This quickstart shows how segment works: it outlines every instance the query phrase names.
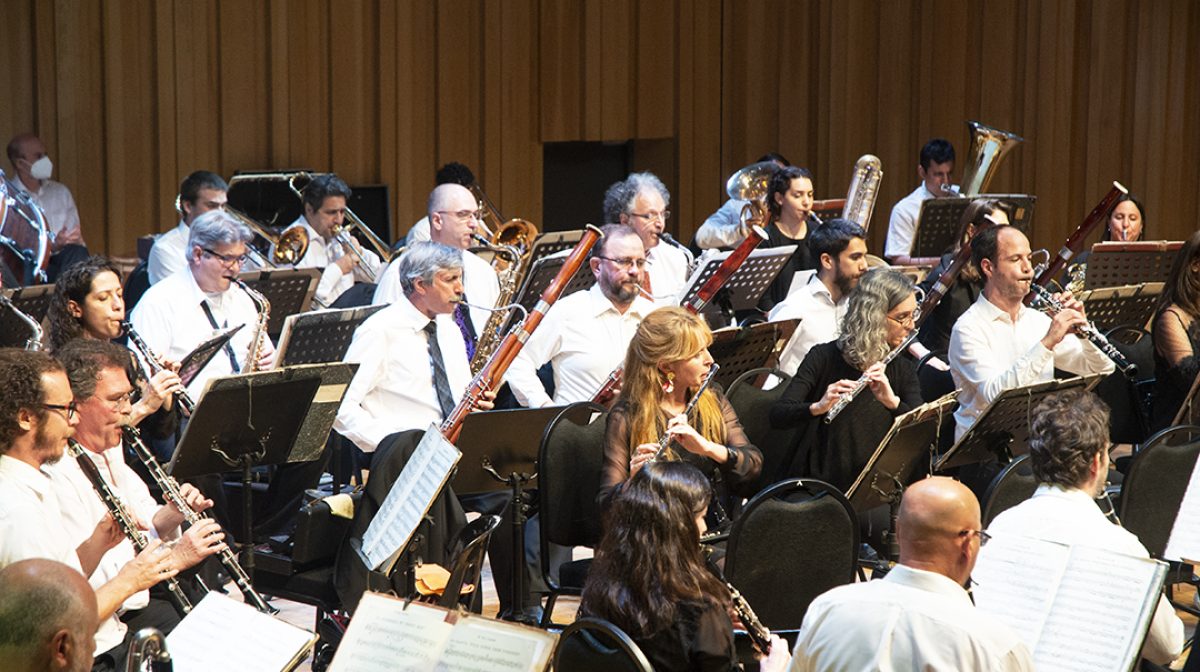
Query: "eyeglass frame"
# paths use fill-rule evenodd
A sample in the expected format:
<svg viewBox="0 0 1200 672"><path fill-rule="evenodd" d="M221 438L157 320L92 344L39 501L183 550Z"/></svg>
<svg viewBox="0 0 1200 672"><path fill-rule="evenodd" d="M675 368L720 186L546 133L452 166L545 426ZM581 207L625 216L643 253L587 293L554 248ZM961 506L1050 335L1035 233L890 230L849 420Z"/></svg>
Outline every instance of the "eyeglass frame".
<svg viewBox="0 0 1200 672"><path fill-rule="evenodd" d="M980 540L980 549L984 546L992 539L992 535L985 529L969 529L967 530L963 530L958 533L958 537L968 536L966 537L978 535Z"/></svg>
<svg viewBox="0 0 1200 672"><path fill-rule="evenodd" d="M903 326L915 326L916 322L916 316L915 312L910 312L908 315L902 318L893 316L887 313L886 317L897 324Z"/></svg>
<svg viewBox="0 0 1200 672"><path fill-rule="evenodd" d="M664 210L660 212L640 213L632 212L626 213L632 217L637 217L652 221L656 220L665 223L670 219L671 214L671 210Z"/></svg>
<svg viewBox="0 0 1200 672"><path fill-rule="evenodd" d="M52 410L64 412L65 418L68 422L78 415L78 406L76 401L73 400L65 405L44 403L40 404L42 408Z"/></svg>
<svg viewBox="0 0 1200 672"><path fill-rule="evenodd" d="M434 211L434 213L443 215L448 214L454 215L457 220L466 220L469 216L469 221L482 221L484 218L484 211L481 209L477 209L472 211L467 210L451 211L443 211L445 210Z"/></svg>
<svg viewBox="0 0 1200 672"><path fill-rule="evenodd" d="M230 267L244 265L248 259L248 254L243 254L236 257L219 253L207 247L200 247L202 252L216 259L225 266Z"/></svg>
<svg viewBox="0 0 1200 672"><path fill-rule="evenodd" d="M596 254L596 258L606 260L615 264L623 270L629 270L636 265L638 270L645 270L648 260L644 257L637 259L628 257L622 258L614 258Z"/></svg>

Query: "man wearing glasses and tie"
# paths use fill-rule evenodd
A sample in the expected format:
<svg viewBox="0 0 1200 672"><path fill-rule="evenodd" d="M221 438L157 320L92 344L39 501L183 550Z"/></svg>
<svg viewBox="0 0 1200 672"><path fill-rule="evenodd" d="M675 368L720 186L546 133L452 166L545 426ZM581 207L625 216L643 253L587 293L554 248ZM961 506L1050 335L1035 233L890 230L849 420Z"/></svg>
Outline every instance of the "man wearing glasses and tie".
<svg viewBox="0 0 1200 672"><path fill-rule="evenodd" d="M630 174L625 180L612 184L605 194L603 207L606 222L623 224L632 227L641 238L646 252L646 270L641 285L658 306L678 305L678 294L687 282L690 261L687 253L680 248L666 243L662 238L670 213L669 209L670 194L660 179L648 172Z"/></svg>

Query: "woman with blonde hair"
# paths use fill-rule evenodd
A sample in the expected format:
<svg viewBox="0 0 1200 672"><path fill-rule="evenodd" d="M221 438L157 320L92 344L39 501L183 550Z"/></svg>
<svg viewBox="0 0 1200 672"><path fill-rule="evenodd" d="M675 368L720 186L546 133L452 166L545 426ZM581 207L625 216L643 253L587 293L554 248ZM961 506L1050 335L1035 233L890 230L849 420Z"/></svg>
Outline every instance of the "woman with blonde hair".
<svg viewBox="0 0 1200 672"><path fill-rule="evenodd" d="M913 329L917 303L912 282L904 274L886 267L868 272L851 293L838 340L811 348L780 399L771 408L770 421L775 428L803 426L790 476L814 477L828 482L844 491L851 485L889 429L895 417L918 406L922 401L914 363L902 355L885 364L881 360L901 344ZM847 394L865 373L869 385L829 424L822 419L842 395Z"/></svg>
<svg viewBox="0 0 1200 672"><path fill-rule="evenodd" d="M762 455L749 441L732 408L721 392L710 386L703 394L689 416L682 414L714 363L708 349L713 337L703 319L679 307L667 307L653 311L641 322L627 350L622 389L608 418L602 484L605 494L628 478L655 456L663 433L673 436L667 459L681 459L696 465L709 477L720 472L723 482L735 489L754 480L761 470Z"/></svg>

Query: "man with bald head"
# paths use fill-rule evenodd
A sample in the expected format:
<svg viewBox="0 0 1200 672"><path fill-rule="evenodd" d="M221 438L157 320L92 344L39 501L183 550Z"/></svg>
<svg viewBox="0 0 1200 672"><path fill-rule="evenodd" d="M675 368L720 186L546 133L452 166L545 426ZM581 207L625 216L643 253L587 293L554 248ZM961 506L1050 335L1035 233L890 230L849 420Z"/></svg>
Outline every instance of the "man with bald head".
<svg viewBox="0 0 1200 672"><path fill-rule="evenodd" d="M80 672L92 668L98 609L95 593L81 573L61 562L41 558L18 561L0 570L0 662L5 670L13 672L38 672L47 671Z"/></svg>
<svg viewBox="0 0 1200 672"><path fill-rule="evenodd" d="M987 535L981 528L980 507L971 491L955 480L943 477L931 477L910 486L904 493L896 529L900 547L900 563L882 579L834 588L815 599L807 610L793 655L792 671L899 670L1034 670L1031 654L1015 633L1001 623L975 609L964 587Z"/></svg>

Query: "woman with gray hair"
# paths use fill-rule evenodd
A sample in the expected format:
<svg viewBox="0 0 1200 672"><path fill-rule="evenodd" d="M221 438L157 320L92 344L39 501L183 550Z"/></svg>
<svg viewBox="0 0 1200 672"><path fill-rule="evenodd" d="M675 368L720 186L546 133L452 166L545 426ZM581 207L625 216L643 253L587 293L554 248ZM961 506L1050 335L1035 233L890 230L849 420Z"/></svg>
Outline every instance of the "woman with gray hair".
<svg viewBox="0 0 1200 672"><path fill-rule="evenodd" d="M922 400L914 363L905 357L896 357L884 365L883 359L903 342L913 329L917 303L912 282L904 274L885 268L868 272L849 296L847 312L843 319L839 340L817 346L810 350L769 415L774 428L804 427L787 476L817 477L845 491L853 482L897 416L918 406ZM868 385L831 423L821 421L838 400L853 389L859 377L865 377Z"/></svg>

